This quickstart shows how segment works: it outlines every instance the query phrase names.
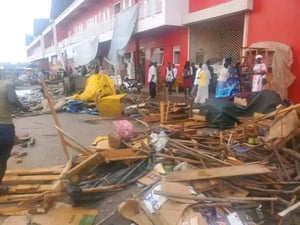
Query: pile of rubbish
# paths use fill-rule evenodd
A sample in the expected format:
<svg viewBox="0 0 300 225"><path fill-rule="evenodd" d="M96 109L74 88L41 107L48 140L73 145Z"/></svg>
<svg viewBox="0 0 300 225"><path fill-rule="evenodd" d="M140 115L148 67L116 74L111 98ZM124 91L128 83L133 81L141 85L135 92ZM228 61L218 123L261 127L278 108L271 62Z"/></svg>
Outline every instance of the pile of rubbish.
<svg viewBox="0 0 300 225"><path fill-rule="evenodd" d="M18 171L18 176L10 176L17 171L9 171L3 182L11 184L10 194L2 197L17 203L12 212L8 207L0 211L0 215L9 215L17 212L46 213L53 203L65 196L69 197L74 205L106 198L117 192L124 190L131 184L136 183L141 187L139 192L121 203L116 211L129 220L140 225L179 225L186 224L205 225L226 224L230 225L287 224L295 224L299 220L300 196L300 162L299 141L300 135L298 109L300 105L279 105L269 113L256 113L251 117L239 118L232 128L223 130L209 128L207 117L199 115L189 115L190 109L188 105L168 102L161 102L151 123L146 120L135 119L146 127L143 133L136 133L131 122L124 120L113 121L114 133L98 137L91 146L85 147L75 142L76 146L68 144L80 154L71 158L64 167L25 171ZM74 141L69 135L59 128L59 132ZM28 187L34 183L38 186L34 189ZM11 197L14 192L23 195ZM22 181L22 189L16 187ZM185 116L184 120L176 118L180 116ZM132 109L139 110L138 106Z"/></svg>

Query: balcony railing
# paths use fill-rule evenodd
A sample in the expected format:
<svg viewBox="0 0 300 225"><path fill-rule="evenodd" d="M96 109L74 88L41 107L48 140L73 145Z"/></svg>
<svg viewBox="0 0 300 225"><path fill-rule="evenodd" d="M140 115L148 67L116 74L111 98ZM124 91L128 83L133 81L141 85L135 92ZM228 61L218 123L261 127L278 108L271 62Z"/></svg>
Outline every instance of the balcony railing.
<svg viewBox="0 0 300 225"><path fill-rule="evenodd" d="M144 1L140 3L139 18L140 20L145 18L150 17L154 15L162 12L162 6L163 0L147 0L149 1Z"/></svg>

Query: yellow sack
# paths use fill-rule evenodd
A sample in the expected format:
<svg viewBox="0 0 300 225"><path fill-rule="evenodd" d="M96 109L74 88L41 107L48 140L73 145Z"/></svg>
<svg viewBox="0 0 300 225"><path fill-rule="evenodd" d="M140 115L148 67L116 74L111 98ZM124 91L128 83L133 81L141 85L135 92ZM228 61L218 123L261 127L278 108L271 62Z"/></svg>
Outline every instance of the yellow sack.
<svg viewBox="0 0 300 225"><path fill-rule="evenodd" d="M94 101L95 100L97 96L103 96L112 95L116 94L114 82L109 76L103 73L98 73L100 74L95 74L91 76L87 79L84 91L80 94L76 94L70 97L74 100L90 101Z"/></svg>

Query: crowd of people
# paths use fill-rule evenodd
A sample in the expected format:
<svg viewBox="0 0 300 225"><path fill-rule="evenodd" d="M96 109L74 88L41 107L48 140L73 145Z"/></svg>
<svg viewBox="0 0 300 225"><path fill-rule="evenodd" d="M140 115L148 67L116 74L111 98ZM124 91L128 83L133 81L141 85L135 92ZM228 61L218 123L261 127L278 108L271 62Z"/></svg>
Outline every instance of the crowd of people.
<svg viewBox="0 0 300 225"><path fill-rule="evenodd" d="M216 97L223 91L228 89L228 96L234 94L241 92L240 71L240 63L233 64L231 57L225 59L221 68L215 73L210 61L208 59L204 64L200 63L197 68L191 61L186 61L182 73L182 78L183 80L181 86L183 89L184 95L186 99L193 99L195 104L204 104L212 95ZM262 91L267 82L266 76L267 68L263 61L262 55L255 55L255 61L252 70L252 92L258 92ZM157 63L153 62L150 62L148 73L148 77L149 91L151 98L155 98L157 94L158 72ZM166 91L170 94L172 93L172 89L176 80L178 71L175 65L169 62L168 61L164 74ZM216 74L217 79L213 79ZM227 97L226 95L221 97Z"/></svg>

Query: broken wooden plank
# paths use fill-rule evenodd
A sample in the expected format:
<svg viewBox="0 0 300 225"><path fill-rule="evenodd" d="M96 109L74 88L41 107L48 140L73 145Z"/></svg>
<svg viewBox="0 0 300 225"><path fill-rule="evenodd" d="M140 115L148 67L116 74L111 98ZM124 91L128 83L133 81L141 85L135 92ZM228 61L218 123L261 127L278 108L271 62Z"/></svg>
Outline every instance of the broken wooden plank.
<svg viewBox="0 0 300 225"><path fill-rule="evenodd" d="M180 171L171 173L166 176L166 180L169 181L181 181L200 180L204 179L221 178L223 177L242 176L260 174L271 173L272 171L268 168L265 166L258 164L253 164L249 165L245 165L226 167L221 167L204 169L200 169L185 171Z"/></svg>
<svg viewBox="0 0 300 225"><path fill-rule="evenodd" d="M60 174L63 168L63 166L55 166L57 167L41 168L27 169L23 169L7 170L5 174L5 176L14 175L22 176L29 175L51 175Z"/></svg>
<svg viewBox="0 0 300 225"><path fill-rule="evenodd" d="M8 194L19 194L24 193L22 194L29 193L39 193L50 190L50 188L53 186L50 184L23 184L25 185L9 186L9 190Z"/></svg>
<svg viewBox="0 0 300 225"><path fill-rule="evenodd" d="M20 207L6 207L4 208L0 208L0 215L3 216L12 216L23 215L27 213L27 209Z"/></svg>
<svg viewBox="0 0 300 225"><path fill-rule="evenodd" d="M44 183L48 182L48 183L58 179L59 177L59 175L36 175L34 176L7 176L3 178L3 183L7 184L11 184L16 183L18 184L23 183L21 184L28 183Z"/></svg>
<svg viewBox="0 0 300 225"><path fill-rule="evenodd" d="M281 217L287 216L286 215L300 207L300 201L298 201L298 202L289 207L282 211L277 214Z"/></svg>
<svg viewBox="0 0 300 225"><path fill-rule="evenodd" d="M13 195L1 195L0 198L0 203L13 203L22 201L30 199L34 197L36 197L37 194L17 194Z"/></svg>
<svg viewBox="0 0 300 225"><path fill-rule="evenodd" d="M201 202L205 201L220 202L240 203L257 202L264 202L277 201L277 198L275 197L231 197L225 198L205 197L201 196L185 195L177 193L172 193L164 191L160 191L154 190L154 194L160 195L164 196L168 198L177 198L182 199L193 200Z"/></svg>
<svg viewBox="0 0 300 225"><path fill-rule="evenodd" d="M78 175L84 171L85 171L95 166L100 165L100 164L105 162L105 158L98 152L96 153L95 153L85 160L81 162L81 163L77 165L73 168L69 170L69 171L65 173L65 175L68 179L72 179L73 176Z"/></svg>

